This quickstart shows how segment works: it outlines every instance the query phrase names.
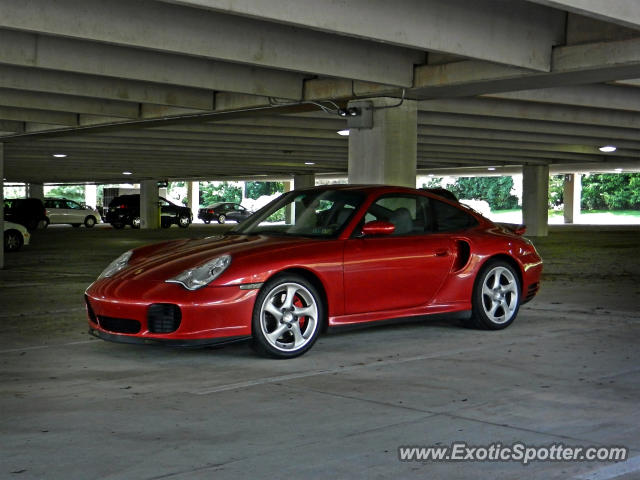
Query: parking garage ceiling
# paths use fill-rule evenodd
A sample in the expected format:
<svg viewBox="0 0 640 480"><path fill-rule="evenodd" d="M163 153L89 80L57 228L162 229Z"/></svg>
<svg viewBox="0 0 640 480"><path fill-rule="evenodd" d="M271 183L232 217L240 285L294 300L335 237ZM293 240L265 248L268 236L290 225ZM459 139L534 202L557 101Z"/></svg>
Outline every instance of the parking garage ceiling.
<svg viewBox="0 0 640 480"><path fill-rule="evenodd" d="M595 0L351 0L347 2L308 0L0 0L0 142L5 142L5 180L20 182L89 182L114 183L150 178L183 179L221 179L248 176L285 176L302 173L347 174L348 138L337 134L347 123L336 111L352 99L383 96L418 100L418 169L424 172L508 170L524 165L549 164L553 172L640 169L640 2L636 0L599 1ZM601 153L598 146L617 145L615 153Z"/></svg>

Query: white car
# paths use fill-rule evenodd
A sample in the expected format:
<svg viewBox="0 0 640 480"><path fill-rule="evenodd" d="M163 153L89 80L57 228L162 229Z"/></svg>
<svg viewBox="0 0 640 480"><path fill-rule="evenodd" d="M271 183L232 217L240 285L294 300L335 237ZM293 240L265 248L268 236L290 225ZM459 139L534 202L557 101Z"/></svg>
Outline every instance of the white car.
<svg viewBox="0 0 640 480"><path fill-rule="evenodd" d="M23 245L28 245L30 240L30 234L24 226L4 220L4 250L8 252L18 251Z"/></svg>
<svg viewBox="0 0 640 480"><path fill-rule="evenodd" d="M70 224L74 227L78 227L83 224L89 228L93 227L96 223L101 223L101 214L96 210L82 205L75 201L62 198L45 198L44 202L47 212L47 224Z"/></svg>

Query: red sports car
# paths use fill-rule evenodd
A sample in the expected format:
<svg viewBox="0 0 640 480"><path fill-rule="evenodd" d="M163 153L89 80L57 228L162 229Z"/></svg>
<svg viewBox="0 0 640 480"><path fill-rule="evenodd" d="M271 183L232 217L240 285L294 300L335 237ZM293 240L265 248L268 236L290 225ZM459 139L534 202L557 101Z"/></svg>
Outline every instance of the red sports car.
<svg viewBox="0 0 640 480"><path fill-rule="evenodd" d="M481 329L503 329L513 322L521 304L532 299L539 289L542 261L531 242L505 227L498 226L465 206L425 191L399 187L342 185L312 188L287 192L224 235L198 240L182 240L141 247L127 252L111 263L85 293L91 333L106 340L136 343L160 342L175 345L210 345L251 338L256 349L266 355L285 358L298 356L310 349L325 328L436 314L460 312L467 322Z"/></svg>

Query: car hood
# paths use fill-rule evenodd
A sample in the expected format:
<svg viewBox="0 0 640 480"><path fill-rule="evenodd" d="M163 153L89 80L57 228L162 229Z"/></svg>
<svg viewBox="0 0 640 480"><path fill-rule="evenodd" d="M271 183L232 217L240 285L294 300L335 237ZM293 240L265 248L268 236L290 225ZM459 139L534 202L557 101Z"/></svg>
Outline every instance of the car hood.
<svg viewBox="0 0 640 480"><path fill-rule="evenodd" d="M199 266L219 256L228 254L232 256L232 262L227 271L232 275L223 275L214 283L219 284L236 284L239 278L251 272L233 272L235 264L242 263L243 265L252 264L257 270L261 267L250 260L259 258L266 258L284 249L295 248L303 244L315 243L321 241L302 237L291 237L256 235L227 235L195 240L180 240L142 247L135 249L129 263L128 267L112 277L113 280L131 280L164 281L177 275L185 270Z"/></svg>

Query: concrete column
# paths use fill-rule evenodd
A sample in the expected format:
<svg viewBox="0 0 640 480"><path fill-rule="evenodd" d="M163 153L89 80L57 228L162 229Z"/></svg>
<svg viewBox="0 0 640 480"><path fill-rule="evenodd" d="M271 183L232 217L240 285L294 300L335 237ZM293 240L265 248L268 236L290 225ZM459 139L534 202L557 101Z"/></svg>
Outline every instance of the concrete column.
<svg viewBox="0 0 640 480"><path fill-rule="evenodd" d="M187 199L188 205L193 215L194 220L198 218L198 212L200 207L199 192L199 181L194 181L192 182L187 182Z"/></svg>
<svg viewBox="0 0 640 480"><path fill-rule="evenodd" d="M4 269L4 144L0 142L0 232L2 232L2 248L0 248L0 269Z"/></svg>
<svg viewBox="0 0 640 480"><path fill-rule="evenodd" d="M315 174L296 174L294 176L293 183L294 189L298 189L310 187L315 187Z"/></svg>
<svg viewBox="0 0 640 480"><path fill-rule="evenodd" d="M157 229L159 226L159 190L157 180L145 180L140 182L141 191L140 200L140 206L141 228L146 229Z"/></svg>
<svg viewBox="0 0 640 480"><path fill-rule="evenodd" d="M373 104L373 128L351 128L349 138L348 180L350 184L386 184L406 186L415 188L416 182L417 154L417 101L405 99L399 106L400 100L393 98L377 98L371 100Z"/></svg>
<svg viewBox="0 0 640 480"><path fill-rule="evenodd" d="M523 221L527 228L527 236L544 236L548 235L548 197L549 169L548 165L523 166Z"/></svg>
<svg viewBox="0 0 640 480"><path fill-rule="evenodd" d="M87 184L89 185L85 185L85 205L95 208L97 207L97 185L91 185Z"/></svg>
<svg viewBox="0 0 640 480"><path fill-rule="evenodd" d="M291 204L288 204L285 208L285 223L288 224L292 224L293 222L293 212L291 206ZM292 190L293 188L293 181L285 181L284 183L283 181L284 187L284 193L286 193Z"/></svg>
<svg viewBox="0 0 640 480"><path fill-rule="evenodd" d="M581 207L581 174L577 173L575 174L569 174L565 175L563 188L564 210L564 224L571 224L579 218Z"/></svg>
<svg viewBox="0 0 640 480"><path fill-rule="evenodd" d="M42 200L44 199L44 191L43 184L39 183L28 183L25 190L27 198L38 198Z"/></svg>

